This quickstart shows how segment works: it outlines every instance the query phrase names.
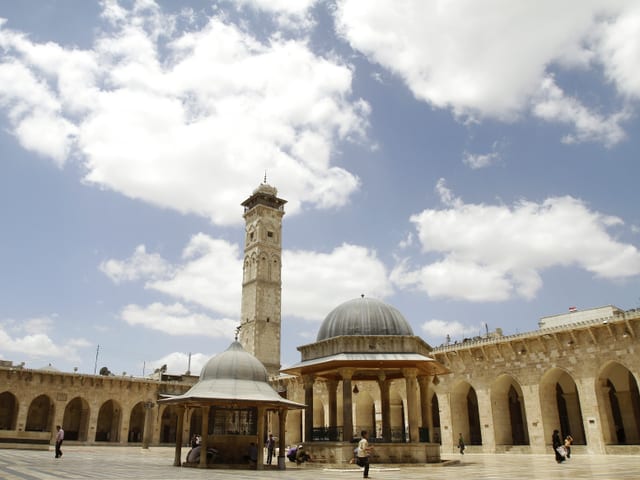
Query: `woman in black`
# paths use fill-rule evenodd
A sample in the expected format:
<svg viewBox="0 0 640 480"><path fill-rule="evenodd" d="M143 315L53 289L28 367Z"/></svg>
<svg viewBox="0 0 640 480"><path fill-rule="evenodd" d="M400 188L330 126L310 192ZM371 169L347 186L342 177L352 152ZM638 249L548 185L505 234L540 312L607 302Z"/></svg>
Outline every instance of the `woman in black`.
<svg viewBox="0 0 640 480"><path fill-rule="evenodd" d="M562 446L564 449L564 445L561 440L558 429L553 431L552 440L552 444L555 456L557 463L561 463L565 460L565 456L561 454L558 450L558 448Z"/></svg>

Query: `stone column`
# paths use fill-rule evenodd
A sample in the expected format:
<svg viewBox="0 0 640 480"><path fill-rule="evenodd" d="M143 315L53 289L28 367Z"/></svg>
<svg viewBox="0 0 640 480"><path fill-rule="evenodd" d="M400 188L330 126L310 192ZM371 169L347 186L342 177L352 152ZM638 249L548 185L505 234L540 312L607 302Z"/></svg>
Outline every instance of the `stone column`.
<svg viewBox="0 0 640 480"><path fill-rule="evenodd" d="M418 442L419 438L419 425L418 410L417 387L417 368L407 368L402 371L403 375L405 378L407 401L408 418L409 428L409 441L412 443Z"/></svg>
<svg viewBox="0 0 640 480"><path fill-rule="evenodd" d="M384 442L391 442L391 422L390 399L390 381L382 371L378 376L378 383L380 391L381 405L382 436Z"/></svg>
<svg viewBox="0 0 640 480"><path fill-rule="evenodd" d="M483 453L495 453L496 442L495 441L495 430L493 424L493 412L490 392L487 388L483 389L476 389L476 394L478 401L479 418L482 439Z"/></svg>
<svg viewBox="0 0 640 480"><path fill-rule="evenodd" d="M593 377L585 377L581 378L576 378L576 386L580 400L586 438L587 452L591 454L605 454L605 443L611 440L609 432L613 430L612 426L613 422L610 416L609 397L608 399L609 388L599 380ZM602 411L598 406L603 405Z"/></svg>
<svg viewBox="0 0 640 480"><path fill-rule="evenodd" d="M10 429L13 429L17 431L26 431L26 425L27 421L29 406L33 402L33 398L29 399L25 398L21 400L23 401L17 402L16 424L10 426Z"/></svg>
<svg viewBox="0 0 640 480"><path fill-rule="evenodd" d="M279 427L278 448L279 446L278 455L278 470L286 470L286 419L288 411L286 408L279 408Z"/></svg>
<svg viewBox="0 0 640 480"><path fill-rule="evenodd" d="M263 406L257 406L257 449L258 453L257 457L256 470L264 470L264 438L265 426L266 408Z"/></svg>
<svg viewBox="0 0 640 480"><path fill-rule="evenodd" d="M186 411L184 406L177 406L178 414L176 432L176 445L173 466L181 466L181 452L183 436L183 431L184 419Z"/></svg>
<svg viewBox="0 0 640 480"><path fill-rule="evenodd" d="M338 370L342 378L343 398L343 442L350 442L353 438L353 420L352 397L352 382L351 382L354 371L355 370L343 368Z"/></svg>
<svg viewBox="0 0 640 480"><path fill-rule="evenodd" d="M451 397L450 393L442 392L438 394L438 402L440 413L440 422L441 428L440 432L441 440L441 451L448 453L453 453L456 451L457 443L457 438L454 438L453 431L451 427L452 423Z"/></svg>
<svg viewBox="0 0 640 480"><path fill-rule="evenodd" d="M207 452L209 436L209 424L210 406L208 405L202 406L201 440L200 458L199 467L202 468L206 468L207 462Z"/></svg>
<svg viewBox="0 0 640 480"><path fill-rule="evenodd" d="M417 379L419 387L419 403L421 407L420 411L421 415L421 426L428 429L430 438L431 433L430 416L429 387L431 377L423 375L420 375ZM429 437L425 440L430 441Z"/></svg>
<svg viewBox="0 0 640 480"><path fill-rule="evenodd" d="M329 410L329 437L331 441L338 441L337 430L337 391L338 381L331 379L326 382L326 386L328 394Z"/></svg>
<svg viewBox="0 0 640 480"><path fill-rule="evenodd" d="M154 428L153 417L153 412L154 404L148 401L144 403L145 418L144 423L142 449L148 449L152 438Z"/></svg>
<svg viewBox="0 0 640 480"><path fill-rule="evenodd" d="M524 413L523 417L524 425L531 450L531 453L544 454L546 451L546 437L545 439L542 417L543 419L542 407L540 401L540 391L538 383L522 387L523 397L523 407Z"/></svg>
<svg viewBox="0 0 640 480"><path fill-rule="evenodd" d="M306 408L304 414L304 419L305 423L304 430L304 441L309 443L312 439L313 423L314 400L313 389L315 379L313 375L305 374L303 378L305 394L305 400Z"/></svg>

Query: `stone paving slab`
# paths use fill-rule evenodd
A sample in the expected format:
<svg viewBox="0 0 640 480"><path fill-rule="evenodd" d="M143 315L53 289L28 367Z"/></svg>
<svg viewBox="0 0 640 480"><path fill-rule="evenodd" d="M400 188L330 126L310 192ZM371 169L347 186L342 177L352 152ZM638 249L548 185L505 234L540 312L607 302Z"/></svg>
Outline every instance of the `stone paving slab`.
<svg viewBox="0 0 640 480"><path fill-rule="evenodd" d="M362 469L351 465L329 467L321 464L307 463L298 467L288 461L287 470L226 470L173 467L173 448L155 447L145 450L135 447L83 447L72 446L63 448L64 456L56 460L52 451L0 450L0 480L19 480L90 479L117 480L146 479L150 480L251 479L318 480L328 479L355 480L362 478ZM462 456L445 456L444 460L452 460L445 465L371 465L370 477L375 480L419 480L427 479L450 480L570 480L636 480L640 479L640 458L636 456L618 455L573 455L571 459L562 464L556 464L553 455L499 454L493 455L470 454Z"/></svg>

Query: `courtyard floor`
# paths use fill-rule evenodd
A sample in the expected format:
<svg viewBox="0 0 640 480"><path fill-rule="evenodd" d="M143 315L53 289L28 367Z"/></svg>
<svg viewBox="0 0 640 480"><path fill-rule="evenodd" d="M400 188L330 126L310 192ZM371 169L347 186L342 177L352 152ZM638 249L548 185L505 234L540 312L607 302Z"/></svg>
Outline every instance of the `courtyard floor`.
<svg viewBox="0 0 640 480"><path fill-rule="evenodd" d="M113 480L145 479L151 480L190 479L257 479L312 480L335 479L354 480L362 478L362 470L356 466L330 467L309 462L298 467L288 461L286 470L226 470L173 467L174 449L166 447L152 447L147 450L131 447L98 447L70 446L63 449L63 458L55 459L52 451L40 451L0 449L0 480L98 479ZM372 464L369 476L375 480L415 480L419 479L466 480L494 480L561 479L636 480L640 478L640 457L628 455L573 455L571 459L562 464L557 464L552 455L499 454L444 455L443 460L453 460L446 465L423 465L417 466Z"/></svg>

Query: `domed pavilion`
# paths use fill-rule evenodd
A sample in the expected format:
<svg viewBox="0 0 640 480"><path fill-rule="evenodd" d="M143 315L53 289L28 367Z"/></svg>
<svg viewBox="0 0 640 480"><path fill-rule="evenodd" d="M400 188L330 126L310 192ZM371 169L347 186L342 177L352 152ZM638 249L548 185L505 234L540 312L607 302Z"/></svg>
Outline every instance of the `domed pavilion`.
<svg viewBox="0 0 640 480"><path fill-rule="evenodd" d="M341 443L347 460L353 447L348 446L359 434L360 424L354 425L354 398L359 392L358 384L378 391L375 396L380 405L373 410L381 412L377 421L375 411L369 425L371 439L378 444L386 444L385 448L376 449L381 461L426 462L439 461L439 446L428 442L422 434L426 428L429 415L427 398L431 384L438 382L437 375L449 373L448 369L430 357L431 346L414 334L409 323L395 307L364 295L341 304L328 314L319 329L315 343L298 347L302 357L300 362L282 370L285 373L301 377L304 385L304 434L305 442L312 442L311 449L323 457L323 450L336 461L345 460L335 457ZM391 388L404 390L406 394L406 414L402 413L402 434L392 430L390 397ZM327 391L328 415L327 426L314 428L314 389L320 382ZM342 394L341 403L338 398L339 390Z"/></svg>
<svg viewBox="0 0 640 480"><path fill-rule="evenodd" d="M201 424L201 451L206 452L208 448L215 448L218 453L217 462L222 465L244 465L250 467L246 457L249 447L253 442L257 447L257 461L255 465L257 469L262 469L264 464L263 457L265 418L268 412L276 411L280 420L280 431L284 432L287 411L291 409L302 409L304 405L285 399L269 384L267 370L258 359L243 349L240 343L236 340L223 352L211 358L201 371L199 381L184 394L166 398L158 401L183 407L178 418L174 466L181 466L181 454L183 423L188 409L200 410ZM284 468L285 439L283 434L279 439L280 455L277 466ZM200 455L199 467L207 467L207 455Z"/></svg>

